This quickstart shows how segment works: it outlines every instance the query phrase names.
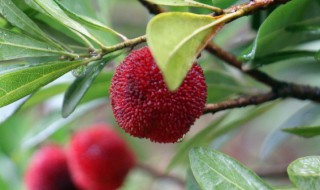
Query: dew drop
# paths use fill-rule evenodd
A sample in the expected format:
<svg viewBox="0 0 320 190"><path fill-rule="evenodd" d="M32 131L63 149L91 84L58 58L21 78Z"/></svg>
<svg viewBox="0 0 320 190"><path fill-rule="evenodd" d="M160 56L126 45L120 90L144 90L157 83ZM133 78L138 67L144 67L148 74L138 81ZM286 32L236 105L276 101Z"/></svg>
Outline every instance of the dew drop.
<svg viewBox="0 0 320 190"><path fill-rule="evenodd" d="M72 71L73 76L78 78L81 77L82 77L86 74L87 66L85 66L83 65L78 67Z"/></svg>

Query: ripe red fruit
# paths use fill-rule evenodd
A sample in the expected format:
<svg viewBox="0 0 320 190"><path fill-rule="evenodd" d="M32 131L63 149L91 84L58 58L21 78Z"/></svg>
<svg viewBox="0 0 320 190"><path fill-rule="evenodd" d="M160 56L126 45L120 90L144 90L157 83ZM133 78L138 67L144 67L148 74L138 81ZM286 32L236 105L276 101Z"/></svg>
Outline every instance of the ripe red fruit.
<svg viewBox="0 0 320 190"><path fill-rule="evenodd" d="M164 143L177 142L183 135L189 131L190 127L198 117L202 114L206 101L207 89L203 72L200 66L194 64L181 85L176 91L172 92L168 90L159 69L156 64L148 47L145 47L138 50L131 52L121 64L117 68L114 75L110 89L110 97L114 115L120 127L133 136L143 138L149 138L151 141Z"/></svg>
<svg viewBox="0 0 320 190"><path fill-rule="evenodd" d="M26 185L28 190L75 190L77 189L73 183L71 177L67 164L67 159L65 154L61 148L57 146L53 145L47 145L39 150L34 156L33 160L32 160L26 173L25 182L26 180Z"/></svg>
<svg viewBox="0 0 320 190"><path fill-rule="evenodd" d="M90 127L91 128L78 132L72 137L70 147L68 159L73 178L76 184L84 190L114 190L121 186L125 178L129 171L135 164L134 156L125 143L116 133L105 125L101 124Z"/></svg>

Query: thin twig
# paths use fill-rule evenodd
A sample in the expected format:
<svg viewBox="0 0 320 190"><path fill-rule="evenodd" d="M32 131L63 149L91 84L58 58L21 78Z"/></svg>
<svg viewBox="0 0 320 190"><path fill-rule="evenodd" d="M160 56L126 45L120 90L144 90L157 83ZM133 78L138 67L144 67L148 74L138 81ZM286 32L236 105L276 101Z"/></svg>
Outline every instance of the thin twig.
<svg viewBox="0 0 320 190"><path fill-rule="evenodd" d="M315 102L320 102L320 88L316 87L312 87L307 85L301 85L289 83L282 82L282 85L278 87L267 93L237 98L238 99L232 99L217 103L213 104L208 104L205 106L204 113L215 113L219 111L235 108L239 108L252 105L257 105L281 98L286 98L291 97L296 99L305 100L311 100Z"/></svg>
<svg viewBox="0 0 320 190"><path fill-rule="evenodd" d="M129 39L125 41L115 45L111 46L109 46L105 48L103 53L105 54L113 52L127 47L131 47L131 48L141 43L146 42L146 35L138 37L137 38Z"/></svg>
<svg viewBox="0 0 320 190"><path fill-rule="evenodd" d="M276 5L284 4L292 0L251 0L247 2L242 4L232 6L229 8L224 10L224 13L229 14L227 13L232 13L240 10L244 10L245 12L245 14L243 16L251 14L258 10L265 9L271 6Z"/></svg>
<svg viewBox="0 0 320 190"><path fill-rule="evenodd" d="M213 55L217 56L220 59L224 61L228 64L234 67L247 74L258 81L272 88L276 88L280 85L282 85L282 82L278 81L275 79L274 79L268 75L258 70L249 70L247 71L242 69L242 62L238 60L237 59L235 56L228 52L217 46L213 43L208 43L205 49L210 53Z"/></svg>
<svg viewBox="0 0 320 190"><path fill-rule="evenodd" d="M149 174L155 178L158 178L167 179L171 180L179 185L179 186L184 187L185 185L185 181L178 177L173 175L163 173L159 171L152 167L142 164L138 164L136 167L141 170Z"/></svg>
<svg viewBox="0 0 320 190"><path fill-rule="evenodd" d="M277 99L279 97L273 92L268 92L270 93L256 95L244 97L241 97L236 99L232 99L217 103L213 104L208 104L205 106L204 113L215 113L219 111L225 110L233 108L237 108L244 107L250 105L257 105L270 101Z"/></svg>

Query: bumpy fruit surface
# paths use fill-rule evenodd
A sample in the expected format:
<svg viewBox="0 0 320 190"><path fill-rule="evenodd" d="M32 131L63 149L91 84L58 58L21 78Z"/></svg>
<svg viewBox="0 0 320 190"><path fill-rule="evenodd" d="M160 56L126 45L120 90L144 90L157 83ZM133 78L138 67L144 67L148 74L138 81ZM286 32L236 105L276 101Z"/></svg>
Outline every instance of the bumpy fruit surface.
<svg viewBox="0 0 320 190"><path fill-rule="evenodd" d="M121 186L125 178L129 171L135 164L134 156L125 143L116 133L107 126L103 124L99 124L79 132L75 133L71 140L68 158L69 164L72 174L72 176L76 184L84 190L114 190Z"/></svg>
<svg viewBox="0 0 320 190"><path fill-rule="evenodd" d="M47 145L41 149L34 155L33 159L30 164L25 177L27 189L30 190L75 190L77 189L73 183L71 177L67 164L67 159L65 154L61 148L57 146L53 145Z"/></svg>
<svg viewBox="0 0 320 190"><path fill-rule="evenodd" d="M167 88L162 75L148 47L145 47L138 50L131 52L121 64L117 68L114 75L110 89L110 96L113 112L117 122L121 128L133 136L143 138L147 138L155 142L165 143L176 142L185 134L189 131L190 127L198 117L202 114L206 101L207 89L203 72L199 65L194 64L181 85L176 91L172 92Z"/></svg>

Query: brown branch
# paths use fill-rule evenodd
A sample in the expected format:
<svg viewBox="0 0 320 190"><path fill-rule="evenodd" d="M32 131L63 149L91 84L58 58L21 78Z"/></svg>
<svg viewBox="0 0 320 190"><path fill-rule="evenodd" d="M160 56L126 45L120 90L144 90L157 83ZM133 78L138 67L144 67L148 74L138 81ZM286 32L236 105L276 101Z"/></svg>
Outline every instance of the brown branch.
<svg viewBox="0 0 320 190"><path fill-rule="evenodd" d="M147 1L143 0L138 0L149 12L151 14L155 14L153 15L159 14L164 12L166 11L159 6L155 4L153 4Z"/></svg>
<svg viewBox="0 0 320 190"><path fill-rule="evenodd" d="M230 8L224 10L225 15L226 14L231 13L241 10L242 10L246 13L243 14L243 16L251 14L258 10L265 9L271 6L276 5L284 4L292 0L250 0L250 1L239 5L235 5L230 7Z"/></svg>
<svg viewBox="0 0 320 190"><path fill-rule="evenodd" d="M251 105L257 105L270 101L277 99L279 97L273 92L268 92L270 93L256 95L244 97L242 97L235 99L228 100L221 102L213 104L207 104L204 109L204 114L207 113L215 113L219 111L225 110L233 108L239 108Z"/></svg>
<svg viewBox="0 0 320 190"><path fill-rule="evenodd" d="M234 67L247 74L258 81L264 84L273 88L275 88L282 84L283 83L274 79L268 75L258 70L250 70L246 71L242 69L242 62L238 60L237 59L235 56L224 50L212 43L208 43L208 44L205 48L207 51L213 55L217 56L220 59L224 61L228 64Z"/></svg>
<svg viewBox="0 0 320 190"><path fill-rule="evenodd" d="M185 185L185 181L178 177L173 175L163 173L151 167L140 163L136 167L141 170L149 174L154 178L170 179L171 180L179 185L179 186L184 187Z"/></svg>
<svg viewBox="0 0 320 190"><path fill-rule="evenodd" d="M257 95L242 97L235 99L228 100L221 102L213 104L207 104L204 109L204 114L209 113L215 113L219 111L235 108L239 108L252 105L257 105L274 100L280 98L286 98L290 97L302 100L311 100L316 102L320 102L320 88L316 87L312 87L307 85L301 85L290 83L281 82L282 85L277 88L274 88L271 92Z"/></svg>
<svg viewBox="0 0 320 190"><path fill-rule="evenodd" d="M222 102L214 104L208 104L205 108L204 113L214 113L223 110L251 105L257 105L280 98L290 97L302 100L310 100L320 102L320 88L305 85L301 85L280 81L273 78L267 74L261 71L257 70L244 70L242 67L242 62L238 60L235 56L212 43L209 43L205 49L210 53L216 56L220 59L224 61L228 64L236 68L242 72L250 76L256 80L268 86L272 89L269 93L245 97L241 97L237 99L229 100ZM250 14L254 13L256 11L270 7L270 6L282 4L289 2L291 0L253 0L239 5L235 5L229 8L224 10L224 14L238 12L241 13L232 19L235 19ZM150 13L155 14L159 14L165 12L162 8L157 5L152 4L144 0L139 0L149 11Z"/></svg>
<svg viewBox="0 0 320 190"><path fill-rule="evenodd" d="M262 178L278 179L288 179L288 174L286 170L282 170L284 171L277 171L263 172L257 173L258 176Z"/></svg>

